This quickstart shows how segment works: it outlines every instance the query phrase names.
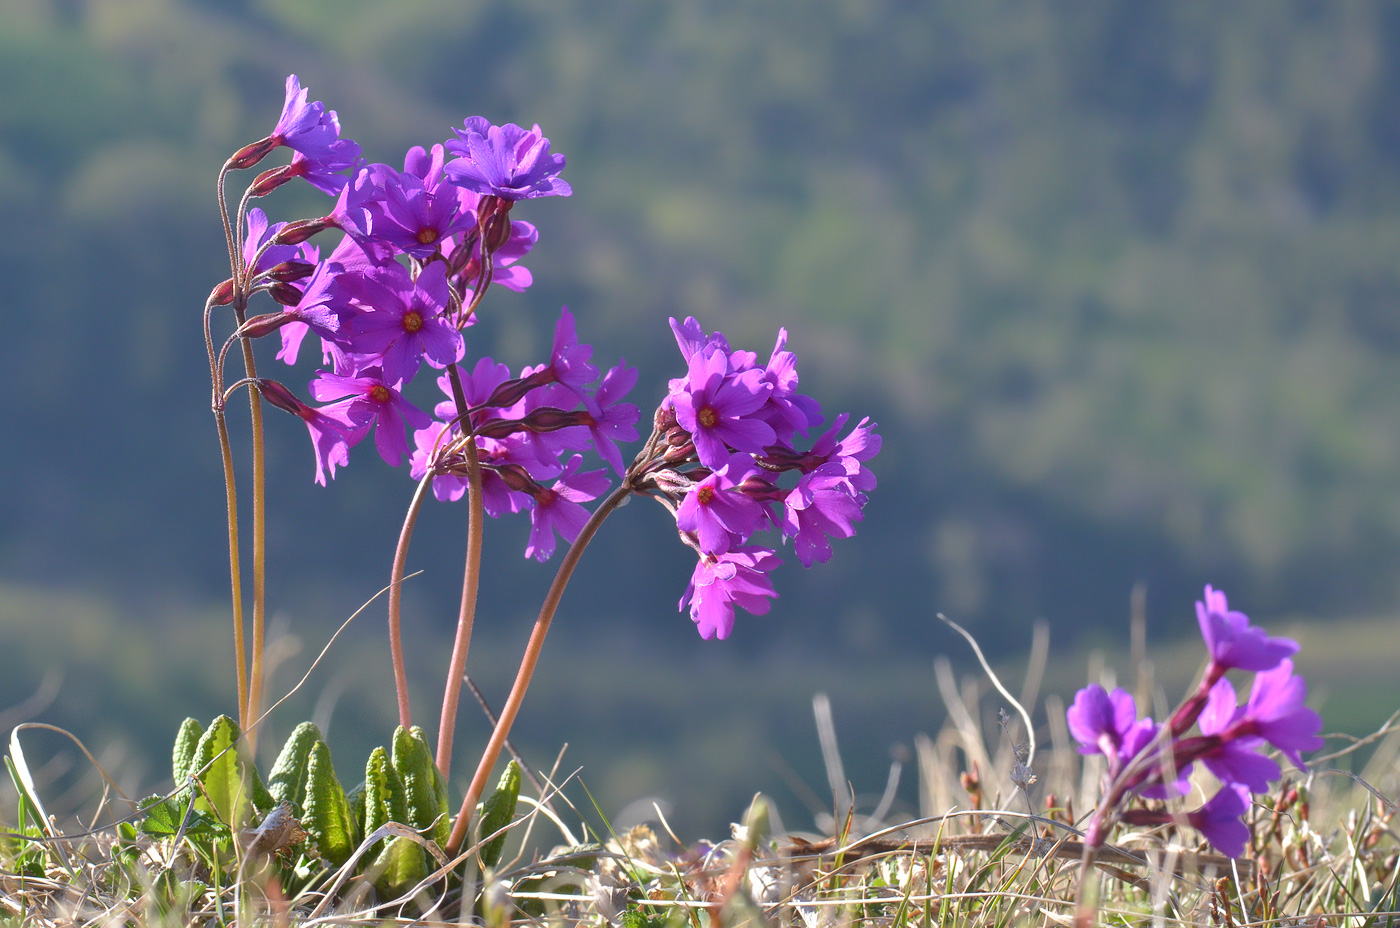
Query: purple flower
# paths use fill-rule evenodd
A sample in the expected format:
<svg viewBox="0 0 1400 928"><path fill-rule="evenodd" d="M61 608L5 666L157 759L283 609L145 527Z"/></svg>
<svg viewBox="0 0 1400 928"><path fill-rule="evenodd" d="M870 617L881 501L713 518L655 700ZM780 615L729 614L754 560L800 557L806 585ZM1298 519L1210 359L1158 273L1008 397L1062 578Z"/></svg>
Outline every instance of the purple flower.
<svg viewBox="0 0 1400 928"><path fill-rule="evenodd" d="M707 356L717 351L727 354L731 353L730 345L724 335L719 330L710 335L706 335L700 323L693 317L687 317L683 323L679 323L672 316L669 323L683 357L688 364L696 353Z"/></svg>
<svg viewBox="0 0 1400 928"><path fill-rule="evenodd" d="M1241 724L1276 747L1299 769L1306 769L1299 752L1319 750L1326 743L1318 734L1322 726L1321 716L1304 705L1307 689L1305 679L1293 673L1292 660L1284 659L1274 669L1258 673L1255 677L1251 692L1242 714Z"/></svg>
<svg viewBox="0 0 1400 928"><path fill-rule="evenodd" d="M1115 759L1129 732L1138 721L1135 700L1126 690L1117 687L1111 694L1096 682L1078 691L1072 705L1067 712L1067 720L1071 735L1080 743L1079 754L1102 754Z"/></svg>
<svg viewBox="0 0 1400 928"><path fill-rule="evenodd" d="M293 176L302 176L311 184L331 196L337 196L346 185L348 179L339 172L354 166L361 154L360 146L351 140L340 138L340 126L335 111L326 111L322 103L308 101L308 90L300 87L296 74L287 77L283 110L270 138L274 143L291 148L295 153L287 173Z"/></svg>
<svg viewBox="0 0 1400 928"><path fill-rule="evenodd" d="M492 195L511 201L552 195L569 196L572 192L570 185L558 176L566 164L563 154L551 153L549 140L543 136L537 123L530 131L514 124L494 126L483 117L476 116L465 120L463 129L453 130L458 138L446 143L447 150L458 157L446 166L447 177L454 183L483 195Z"/></svg>
<svg viewBox="0 0 1400 928"><path fill-rule="evenodd" d="M862 508L866 500L864 494L852 494L848 474L840 463L828 463L801 477L798 484L784 499L784 533L794 539L794 553L806 568L818 561L827 562L832 553L829 537L847 538L855 534L853 523L863 520Z"/></svg>
<svg viewBox="0 0 1400 928"><path fill-rule="evenodd" d="M786 350L787 332L785 328L779 330L778 337L762 378L772 386L767 405L758 415L773 426L780 441L789 442L797 431L807 435L808 429L821 425L824 420L820 405L814 398L797 392L798 378L795 353Z"/></svg>
<svg viewBox="0 0 1400 928"><path fill-rule="evenodd" d="M332 114L327 114L321 101L308 101L309 90L301 87L296 74L290 74L286 81L286 93L282 112L270 137L278 143L310 157L315 157L328 153L339 137L339 127Z"/></svg>
<svg viewBox="0 0 1400 928"><path fill-rule="evenodd" d="M1212 846L1228 857L1237 858L1242 854L1250 836L1249 830L1242 819L1249 806L1248 794L1241 787L1227 783L1201 808L1186 815L1190 824L1200 832Z"/></svg>
<svg viewBox="0 0 1400 928"><path fill-rule="evenodd" d="M326 470L334 479L337 465L348 466L348 449L362 439L367 432L361 427L356 427L338 411L307 408L299 414L308 427L316 457L316 468L315 483L326 486Z"/></svg>
<svg viewBox="0 0 1400 928"><path fill-rule="evenodd" d="M1269 638L1262 629L1250 625L1245 613L1229 610L1225 594L1206 585L1203 600L1196 603L1198 622L1211 656L1212 671L1215 675L1232 668L1256 671L1266 671L1278 666L1280 661L1298 651L1298 643L1286 638Z"/></svg>
<svg viewBox="0 0 1400 928"><path fill-rule="evenodd" d="M739 487L748 476L757 470L751 456L737 453L730 456L728 463L693 486L676 511L677 527L682 531L697 535L701 551L707 554L721 554L744 543L753 533L762 529L767 518L763 506L743 493Z"/></svg>
<svg viewBox="0 0 1400 928"><path fill-rule="evenodd" d="M435 146L431 156L414 157L422 148L410 151L403 174L382 165L376 175L380 189L378 198L370 208L372 228L376 238L421 261L438 251L449 237L476 223L475 214L462 211L455 187L440 183L442 164L442 146ZM422 171L423 175L416 173L415 168Z"/></svg>
<svg viewBox="0 0 1400 928"><path fill-rule="evenodd" d="M635 424L639 418L639 409L635 404L620 402L635 384L638 376L637 368L626 367L625 358L621 358L619 364L605 374L592 397L587 399L586 405L593 421L589 428L595 450L620 476L624 473L622 458L616 441L628 442L637 440L638 434Z"/></svg>
<svg viewBox="0 0 1400 928"><path fill-rule="evenodd" d="M309 387L310 393L318 402L341 401L322 408L321 412L348 423L363 437L374 426L376 446L383 459L392 466L398 466L409 452L405 431L405 423L415 428L424 428L432 421L428 415L404 399L392 385L386 382L378 369L370 368L354 378L321 371Z"/></svg>
<svg viewBox="0 0 1400 928"><path fill-rule="evenodd" d="M734 622L734 607L738 606L755 615L767 614L771 605L769 599L777 596L767 574L782 563L772 550L756 546L748 546L734 549L719 556L707 555L701 557L680 603L681 610L689 603L690 615L703 639L726 639L732 631Z"/></svg>
<svg viewBox="0 0 1400 928"><path fill-rule="evenodd" d="M448 320L449 286L444 265L438 261L425 266L415 282L401 265L391 263L363 274L342 277L344 290L350 301L366 309L349 321L350 337L346 345L347 351L366 357L369 364L379 364L387 381L396 385L412 380L424 358L434 367L441 368L460 359L464 349L461 333Z"/></svg>
<svg viewBox="0 0 1400 928"><path fill-rule="evenodd" d="M441 461L446 447L454 435L443 422L433 421L426 427L414 431L415 450L410 455L410 478L420 480ZM435 473L433 481L434 496L441 502L456 501L464 495L468 484L466 478L453 473Z"/></svg>
<svg viewBox="0 0 1400 928"><path fill-rule="evenodd" d="M293 245L268 245L277 232L285 226L285 222L269 224L267 216L260 208L254 207L247 212L247 234L244 241L243 254L246 270L249 262L256 258L256 265L251 269L256 275L267 271L279 264L297 258L300 254L298 248ZM264 245L268 246L259 257L258 252Z"/></svg>
<svg viewBox="0 0 1400 928"><path fill-rule="evenodd" d="M1274 761L1257 752L1264 739L1230 731L1233 725L1243 717L1244 712L1237 704L1236 692L1229 680L1221 678L1211 689L1205 706L1198 720L1201 732L1208 736L1221 736L1224 740L1218 747L1202 755L1201 760L1221 782L1239 784L1254 792L1262 793L1267 791L1269 782L1281 777L1281 770Z"/></svg>
<svg viewBox="0 0 1400 928"><path fill-rule="evenodd" d="M598 368L588 363L593 351L592 346L578 341L574 318L565 305L556 326L551 357L548 367L557 382L565 386L580 400L587 396L585 386L598 378Z"/></svg>
<svg viewBox="0 0 1400 928"><path fill-rule="evenodd" d="M605 471L601 470L578 473L582 460L582 455L574 455L565 466L559 480L550 489L542 489L533 495L534 505L531 510L532 525L525 555L542 562L548 560L555 551L555 531L572 545L588 518L588 512L579 504L596 498L608 489L609 481Z"/></svg>
<svg viewBox="0 0 1400 928"><path fill-rule="evenodd" d="M698 351L690 357L688 375L670 395L679 425L691 434L700 463L713 470L725 466L730 450L758 453L776 438L774 430L766 422L749 417L763 406L771 389L760 370L750 370L736 375L730 368L728 355L717 351L707 357Z"/></svg>

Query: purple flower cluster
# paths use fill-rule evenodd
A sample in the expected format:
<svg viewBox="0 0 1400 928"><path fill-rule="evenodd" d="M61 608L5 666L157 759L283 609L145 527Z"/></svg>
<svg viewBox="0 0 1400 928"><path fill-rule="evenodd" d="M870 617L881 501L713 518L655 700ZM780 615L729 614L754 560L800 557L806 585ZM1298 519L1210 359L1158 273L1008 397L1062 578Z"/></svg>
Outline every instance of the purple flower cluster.
<svg viewBox="0 0 1400 928"><path fill-rule="evenodd" d="M610 484L603 470L582 470L582 452L592 450L621 475L620 441L636 441L637 408L621 400L636 381L636 371L622 363L603 374L589 362L593 348L578 341L571 313L562 311L549 362L524 369L517 378L490 358L480 358L469 372L458 365L467 353L462 331L471 325L482 292L493 283L519 292L532 284L531 272L518 264L539 238L535 226L509 216L515 200L572 193L559 174L565 162L536 127L494 126L482 117L470 117L447 143L407 151L402 168L362 162L358 145L341 137L337 116L314 101L292 75L281 116L270 135L234 157L238 167L280 145L294 150L291 166L264 172L254 187L260 194L299 175L338 199L330 214L315 221L270 224L260 210L250 210L244 244L245 268L254 289L267 288L285 307L278 318L244 329L244 334L280 334L279 359L295 365L308 334L319 337L322 363L307 390L320 407L310 407L279 383L265 379L259 383L269 401L303 418L313 440L318 484L349 462L349 450L373 432L380 456L395 467L409 456L415 479L430 474L438 499L458 499L466 491L466 439L475 439L483 475L484 506L492 516L529 510L533 526L526 554L544 561L555 551L555 532L572 542L588 515L580 503L596 498ZM406 397L406 390L425 366L445 373L436 379L445 399L429 414ZM342 238L324 259L304 239L325 230L340 230Z"/></svg>
<svg viewBox="0 0 1400 928"><path fill-rule="evenodd" d="M844 413L804 451L795 447L794 440L825 423L818 401L797 391L796 357L786 349L787 332L781 329L769 359L761 366L754 352L732 349L722 333L706 334L695 318L670 322L687 367L686 375L671 381L668 395L656 412L654 434L630 472L639 491L654 495L674 511L680 538L698 554L698 562L682 600L703 638L726 638L733 629L735 605L755 614L765 614L776 594L768 575L781 561L773 549L750 543L753 535L768 529L779 529L805 567L831 558L830 537L851 537L876 479L865 464L881 447L875 424L865 419L843 435L849 416ZM779 486L784 473L795 476L794 486Z"/></svg>
<svg viewBox="0 0 1400 928"><path fill-rule="evenodd" d="M312 438L318 484L349 462L349 450L373 432L380 456L395 467L408 456L413 477L430 480L437 499L460 499L478 467L484 510L493 517L528 511L532 525L525 556L548 560L559 536L572 544L589 517L582 504L603 495L611 484L606 469L584 470L584 453L593 452L636 493L654 496L673 511L681 537L700 557L682 601L705 639L730 635L736 606L761 615L776 595L768 575L781 562L774 550L752 541L760 531L777 530L806 567L831 557L830 539L852 536L875 479L865 464L881 447L874 423L841 415L805 449L794 442L825 424L819 403L798 391L796 363L783 330L765 363L690 320L671 324L686 365L685 375L672 381L646 448L627 469L618 443L637 440L638 407L624 401L638 374L623 361L605 371L591 363L593 348L580 340L567 307L559 317L549 359L517 373L487 356L468 363L464 335L487 288L494 283L519 292L532 284L530 272L518 264L539 238L535 226L510 216L516 201L572 194L560 173L566 163L540 131L471 116L446 143L408 151L401 169L361 160L359 146L340 136L339 120L291 77L282 114L271 135L235 154L230 166L249 167L280 145L295 151L290 165L262 172L251 189L258 197L299 176L337 199L327 216L291 223L271 223L255 208L243 229L243 293L266 289L284 308L247 321L237 333L249 338L278 333L281 361L296 364L308 334L318 337L322 364L308 386L315 408L272 379L258 381L266 399L303 419ZM425 365L435 371L442 396L429 414L407 397ZM316 234L338 230L342 237L325 255L305 242Z"/></svg>
<svg viewBox="0 0 1400 928"><path fill-rule="evenodd" d="M1222 785L1210 800L1186 817L1214 847L1235 858L1243 852L1249 833L1242 819L1250 793L1263 793L1283 772L1263 750L1273 746L1301 770L1305 768L1300 752L1321 749L1321 718L1305 705L1306 681L1294 672L1290 656L1298 650L1296 641L1268 637L1242 613L1229 610L1225 595L1207 585L1203 602L1196 603L1200 626L1210 652L1210 662L1200 685L1163 726L1139 717L1132 696L1119 687L1110 693L1096 683L1079 691L1067 714L1069 729L1084 754L1102 754L1108 758L1104 808L1110 810L1136 797L1151 799L1185 795L1191 787L1188 778L1195 764L1202 764ZM1223 674L1232 668L1256 672L1248 699L1241 705L1232 683ZM1143 825L1171 821L1169 813L1148 809L1131 809L1121 812L1122 820Z"/></svg>

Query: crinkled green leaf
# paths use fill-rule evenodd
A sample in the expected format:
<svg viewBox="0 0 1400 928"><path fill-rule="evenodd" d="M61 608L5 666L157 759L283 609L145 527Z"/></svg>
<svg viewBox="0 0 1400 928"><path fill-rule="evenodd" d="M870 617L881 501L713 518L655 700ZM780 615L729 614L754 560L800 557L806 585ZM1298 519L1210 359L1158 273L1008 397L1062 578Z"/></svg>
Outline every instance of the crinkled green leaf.
<svg viewBox="0 0 1400 928"><path fill-rule="evenodd" d="M306 832L314 839L323 857L337 867L349 858L355 847L353 826L347 797L334 772L329 749L319 737L313 744L307 766L304 807L301 823Z"/></svg>
<svg viewBox="0 0 1400 928"><path fill-rule="evenodd" d="M363 834L368 835L389 821L404 823L407 818L407 810L402 783L389 760L388 752L382 747L377 747L372 752L367 762L365 776Z"/></svg>
<svg viewBox="0 0 1400 928"><path fill-rule="evenodd" d="M511 760L503 772L496 789L481 806L481 838L488 838L508 825L514 816L521 787L522 770L518 762ZM504 832L491 839L480 848L480 859L483 867L494 867L499 861L504 848L506 835Z"/></svg>
<svg viewBox="0 0 1400 928"><path fill-rule="evenodd" d="M268 781L268 790L274 800L279 803L285 801L291 803L295 815L302 817L304 810L309 764L313 747L318 743L324 744L322 733L314 723L304 721L295 728L284 744L275 762Z"/></svg>
<svg viewBox="0 0 1400 928"><path fill-rule="evenodd" d="M375 859L368 871L377 890L386 897L397 897L418 883L429 873L428 854L422 846L408 837L395 837L388 840L383 849Z"/></svg>
<svg viewBox="0 0 1400 928"><path fill-rule="evenodd" d="M448 811L446 784L437 768L422 727L416 726L406 730L400 726L395 730L392 742L392 765L403 784L408 817L404 823L421 832L432 826L432 830L424 835L444 847L450 835L450 818Z"/></svg>
<svg viewBox="0 0 1400 928"><path fill-rule="evenodd" d="M205 731L204 727L200 721L188 716L180 726L174 745L172 757L172 771L175 785L177 789L184 786L191 771L198 744Z"/></svg>
<svg viewBox="0 0 1400 928"><path fill-rule="evenodd" d="M364 830L366 802L365 798L366 786L363 781L347 792L347 802L353 829L352 834L352 844L358 846L366 834Z"/></svg>
<svg viewBox="0 0 1400 928"><path fill-rule="evenodd" d="M211 812L230 827L240 827L248 821L254 808L271 809L275 804L254 767L247 759L246 745L242 740L239 725L227 715L217 718L199 739L190 771L203 785L203 790L195 801L196 809Z"/></svg>

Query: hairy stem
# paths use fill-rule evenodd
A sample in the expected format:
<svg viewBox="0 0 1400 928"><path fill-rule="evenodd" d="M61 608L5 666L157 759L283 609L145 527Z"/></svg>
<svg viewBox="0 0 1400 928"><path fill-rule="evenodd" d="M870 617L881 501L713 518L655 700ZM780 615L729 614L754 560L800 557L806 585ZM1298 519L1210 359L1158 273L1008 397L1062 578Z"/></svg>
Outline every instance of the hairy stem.
<svg viewBox="0 0 1400 928"><path fill-rule="evenodd" d="M234 626L237 691L240 730L244 730L250 718L249 711L246 672L246 656L243 617L240 553L234 466L231 444L221 401L215 412L226 488L226 492L232 607Z"/></svg>
<svg viewBox="0 0 1400 928"><path fill-rule="evenodd" d="M565 555L543 603L526 648L519 671L457 815L446 849L449 855L457 853L466 837L472 816L522 703L540 655L546 634L574 569L591 539L608 515L624 502L633 491L628 478L595 510Z"/></svg>
<svg viewBox="0 0 1400 928"><path fill-rule="evenodd" d="M479 585L483 530L484 508L479 452L474 438L468 433L465 446L468 470L468 537L461 603L450 665L442 702L436 763L445 779L449 773L459 699L473 627ZM470 426L469 411L457 364L448 366L448 376L461 430L466 433Z"/></svg>
<svg viewBox="0 0 1400 928"><path fill-rule="evenodd" d="M250 720L258 716L262 696L266 600L266 476L264 431L260 392L255 383L249 394L253 450L252 473L252 556L252 579L253 587L251 660L249 669L248 712ZM243 340L243 356L246 376L254 380L257 375L251 340ZM257 734L255 730L244 732L250 751L255 751ZM237 321L240 326L247 320L240 301L235 301Z"/></svg>
<svg viewBox="0 0 1400 928"><path fill-rule="evenodd" d="M469 525L462 593L457 628L442 705L436 763L445 779L449 774L459 700L474 622L479 584L484 512L480 461L475 439L468 437L465 449L468 467Z"/></svg>
<svg viewBox="0 0 1400 928"><path fill-rule="evenodd" d="M388 622L389 638L399 713L400 725L406 729L411 727L410 701L403 653L401 627L401 590L408 550L415 524L433 477L431 469L420 481L406 514L397 545L391 573L391 581L388 593Z"/></svg>

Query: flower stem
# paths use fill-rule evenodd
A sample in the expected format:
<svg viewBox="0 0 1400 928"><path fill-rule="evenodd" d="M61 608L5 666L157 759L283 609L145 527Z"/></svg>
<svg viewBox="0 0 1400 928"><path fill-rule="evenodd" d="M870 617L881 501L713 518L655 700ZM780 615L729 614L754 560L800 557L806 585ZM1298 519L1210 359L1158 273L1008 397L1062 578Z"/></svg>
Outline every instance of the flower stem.
<svg viewBox="0 0 1400 928"><path fill-rule="evenodd" d="M255 386L249 393L253 451L252 472L252 534L252 581L253 585L251 662L249 667L248 714L250 720L258 717L262 695L264 635L266 603L265 583L266 575L266 478L264 433L260 391ZM246 377L253 378L257 376L251 341L245 338L242 343ZM257 730L244 731L251 752L256 749ZM238 325L245 323L245 311L237 300L235 306Z"/></svg>
<svg viewBox="0 0 1400 928"><path fill-rule="evenodd" d="M457 853L465 839L476 804L484 791L487 779L493 769L528 688L550 625L573 571L591 539L608 515L625 501L633 491L630 479L626 480L594 511L565 555L540 610L514 683L457 815L446 849L449 856Z"/></svg>
<svg viewBox="0 0 1400 928"><path fill-rule="evenodd" d="M246 672L246 656L244 631L238 523L234 466L226 419L221 405L215 411L226 490L232 608L234 626L237 691L240 730L244 730L249 720Z"/></svg>
<svg viewBox="0 0 1400 928"><path fill-rule="evenodd" d="M468 434L465 445L468 474L468 536L459 616L441 710L436 764L445 779L449 774L459 700L471 638L478 595L483 534L484 506L480 460L475 438ZM464 432L470 427L469 411L457 364L448 366L448 375L461 427Z"/></svg>
<svg viewBox="0 0 1400 928"><path fill-rule="evenodd" d="M401 727L407 729L411 727L411 717L408 684L404 662L401 629L401 590L408 549L418 514L434 475L429 470L420 481L406 514L396 549L391 574L391 582L388 593L388 625L390 646Z"/></svg>
<svg viewBox="0 0 1400 928"><path fill-rule="evenodd" d="M459 699L474 622L480 575L484 510L481 467L475 439L468 437L465 448L468 470L469 525L462 593L457 630L442 704L436 762L445 779L449 774Z"/></svg>

